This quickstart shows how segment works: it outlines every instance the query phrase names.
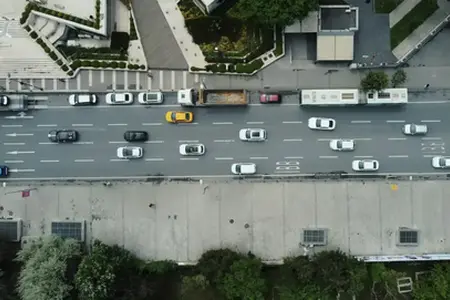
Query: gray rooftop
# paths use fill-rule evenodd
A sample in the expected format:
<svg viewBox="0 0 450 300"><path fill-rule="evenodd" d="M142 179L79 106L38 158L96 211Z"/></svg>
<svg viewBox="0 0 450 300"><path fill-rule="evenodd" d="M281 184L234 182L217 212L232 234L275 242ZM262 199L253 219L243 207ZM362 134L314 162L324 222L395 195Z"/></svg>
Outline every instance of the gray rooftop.
<svg viewBox="0 0 450 300"><path fill-rule="evenodd" d="M357 12L348 8L338 7L320 7L320 30L347 30L351 28L358 28L357 19Z"/></svg>
<svg viewBox="0 0 450 300"><path fill-rule="evenodd" d="M345 182L247 183L234 181L229 183L154 183L115 184L108 188L100 184L71 186L37 186L28 198L22 198L21 190L28 187L5 187L0 195L0 217L22 218L24 235L34 236L51 233L51 221L86 220L86 239L98 238L108 243L116 243L132 250L142 257L190 262L196 261L202 253L208 249L227 246L246 252L251 251L267 260L279 260L288 255L305 253L299 244L319 239L314 242L317 246L312 251L339 248L354 255L386 255L448 253L450 249L449 229L450 223L447 213L450 208L450 185L447 181L431 182ZM400 233L404 228L418 234L417 243L399 245ZM311 229L306 239L303 229ZM148 208L149 203L154 203L156 208ZM323 232L325 240L320 239Z"/></svg>

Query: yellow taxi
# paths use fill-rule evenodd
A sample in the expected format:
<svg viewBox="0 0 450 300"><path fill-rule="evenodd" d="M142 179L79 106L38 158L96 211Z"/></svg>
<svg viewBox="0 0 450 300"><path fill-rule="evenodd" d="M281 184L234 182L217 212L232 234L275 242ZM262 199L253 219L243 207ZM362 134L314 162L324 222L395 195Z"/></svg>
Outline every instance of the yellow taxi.
<svg viewBox="0 0 450 300"><path fill-rule="evenodd" d="M172 123L191 123L193 120L193 114L192 112L172 111L168 111L165 116L167 122Z"/></svg>

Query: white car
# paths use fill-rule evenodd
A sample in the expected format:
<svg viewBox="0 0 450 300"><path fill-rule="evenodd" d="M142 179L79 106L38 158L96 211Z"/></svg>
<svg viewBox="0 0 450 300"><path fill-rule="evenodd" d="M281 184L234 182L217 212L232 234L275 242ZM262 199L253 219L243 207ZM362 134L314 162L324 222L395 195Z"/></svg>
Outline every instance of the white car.
<svg viewBox="0 0 450 300"><path fill-rule="evenodd" d="M93 105L97 104L97 102L98 100L96 95L94 94L73 94L68 97L68 101L70 105L74 106Z"/></svg>
<svg viewBox="0 0 450 300"><path fill-rule="evenodd" d="M125 105L132 104L133 102L133 95L130 93L108 93L106 96L106 103L112 105Z"/></svg>
<svg viewBox="0 0 450 300"><path fill-rule="evenodd" d="M206 149L204 145L202 144L182 144L181 146L180 144L179 150L180 154L184 156L197 156L204 155Z"/></svg>
<svg viewBox="0 0 450 300"><path fill-rule="evenodd" d="M231 172L236 175L248 175L255 174L256 172L256 164L252 163L236 163L231 166Z"/></svg>
<svg viewBox="0 0 450 300"><path fill-rule="evenodd" d="M428 129L427 125L423 124L405 124L402 128L402 132L406 135L426 135L428 131Z"/></svg>
<svg viewBox="0 0 450 300"><path fill-rule="evenodd" d="M366 159L362 160L354 160L352 163L352 169L355 171L377 171L379 168L379 162L376 160L369 159Z"/></svg>
<svg viewBox="0 0 450 300"><path fill-rule="evenodd" d="M245 128L247 129L241 129L239 132L239 136L240 140L244 141L255 142L261 142L266 140L267 138L267 133L265 129L259 129L253 128L255 129L249 128Z"/></svg>
<svg viewBox="0 0 450 300"><path fill-rule="evenodd" d="M354 140L348 139L334 139L330 141L329 145L332 150L337 151L353 151L355 148L355 144Z"/></svg>
<svg viewBox="0 0 450 300"><path fill-rule="evenodd" d="M141 158L143 155L143 148L139 147L131 146L127 146L125 147L119 147L117 150L117 157L123 159L128 159Z"/></svg>
<svg viewBox="0 0 450 300"><path fill-rule="evenodd" d="M138 100L140 104L148 104L146 105L155 104L162 104L163 102L163 93L161 92L144 92L138 94Z"/></svg>
<svg viewBox="0 0 450 300"><path fill-rule="evenodd" d="M432 158L432 166L435 168L442 169L446 168L450 168L450 159L449 157L437 156Z"/></svg>
<svg viewBox="0 0 450 300"><path fill-rule="evenodd" d="M322 130L331 131L335 129L336 125L336 121L333 119L329 118L315 117L310 117L308 121L308 127L313 130Z"/></svg>

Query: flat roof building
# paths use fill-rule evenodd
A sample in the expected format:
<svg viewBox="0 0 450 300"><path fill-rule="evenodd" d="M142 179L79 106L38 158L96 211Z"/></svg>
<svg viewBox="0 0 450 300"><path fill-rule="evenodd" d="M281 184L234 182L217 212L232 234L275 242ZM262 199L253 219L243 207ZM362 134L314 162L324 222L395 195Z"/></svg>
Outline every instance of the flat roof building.
<svg viewBox="0 0 450 300"><path fill-rule="evenodd" d="M321 32L317 34L317 52L316 61L352 61L354 57L354 36L353 32L341 33L338 34L334 33L327 33Z"/></svg>

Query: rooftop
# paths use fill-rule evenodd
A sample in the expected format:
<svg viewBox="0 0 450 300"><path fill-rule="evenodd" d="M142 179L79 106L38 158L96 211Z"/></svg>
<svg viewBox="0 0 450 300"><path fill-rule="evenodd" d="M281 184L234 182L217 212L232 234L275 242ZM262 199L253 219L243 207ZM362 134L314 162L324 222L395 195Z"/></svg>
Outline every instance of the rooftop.
<svg viewBox="0 0 450 300"><path fill-rule="evenodd" d="M357 9L352 9L348 6L344 7L334 7L320 6L320 30L330 30L335 31L348 30L352 28L358 28Z"/></svg>

